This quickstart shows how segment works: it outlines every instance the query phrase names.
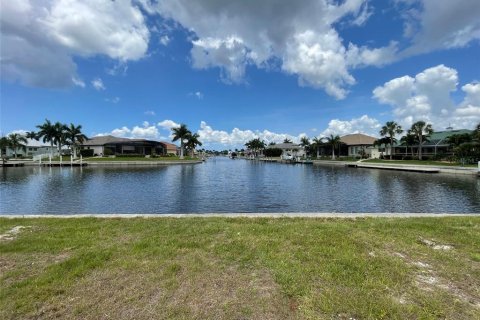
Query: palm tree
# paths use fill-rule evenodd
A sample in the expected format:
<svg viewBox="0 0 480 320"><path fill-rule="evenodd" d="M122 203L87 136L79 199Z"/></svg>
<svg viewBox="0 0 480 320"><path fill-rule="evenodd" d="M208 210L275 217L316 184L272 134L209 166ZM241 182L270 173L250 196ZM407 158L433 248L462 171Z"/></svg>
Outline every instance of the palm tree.
<svg viewBox="0 0 480 320"><path fill-rule="evenodd" d="M327 144L329 144L332 148L332 160L336 159L335 158L335 149L337 146L338 148L341 143L341 139L339 135L335 135L335 137L332 133L329 138L328 136L327 139Z"/></svg>
<svg viewBox="0 0 480 320"><path fill-rule="evenodd" d="M265 148L266 145L264 141L259 139L260 138L255 138L245 143L245 146L249 149L254 151L255 157L257 157L257 152Z"/></svg>
<svg viewBox="0 0 480 320"><path fill-rule="evenodd" d="M316 154L318 159L319 157L319 151L320 147L324 144L323 139L325 138L321 137L316 137L312 139L312 147L316 149Z"/></svg>
<svg viewBox="0 0 480 320"><path fill-rule="evenodd" d="M82 126L80 125L75 126L72 122L70 126L66 127L65 134L66 141L67 143L73 151L73 159L77 158L77 150L80 144L82 144L85 140L89 139L81 132Z"/></svg>
<svg viewBox="0 0 480 320"><path fill-rule="evenodd" d="M390 160L394 159L393 158L393 145L396 140L395 137L396 134L401 134L403 131L402 127L395 122L393 121L388 121L382 128L380 131L380 135L383 136L388 136L390 140L389 145L390 143Z"/></svg>
<svg viewBox="0 0 480 320"><path fill-rule="evenodd" d="M184 159L184 140L188 138L188 136L192 134L191 133L187 128L185 124L181 124L179 127L173 128L171 129L173 133L173 137L172 141L174 142L175 141L180 140L180 159Z"/></svg>
<svg viewBox="0 0 480 320"><path fill-rule="evenodd" d="M193 154L196 146L200 146L203 144L197 139L200 137L198 133L196 133L188 135L186 139L187 139L186 146L191 152L191 156L193 157Z"/></svg>
<svg viewBox="0 0 480 320"><path fill-rule="evenodd" d="M15 160L17 157L17 149L23 149L25 152L26 150L27 139L24 136L17 133L12 133L7 137L8 141L8 146L12 148L13 149Z"/></svg>
<svg viewBox="0 0 480 320"><path fill-rule="evenodd" d="M307 136L303 136L300 141L300 145L304 148L306 156L307 155L310 153L310 148L311 144Z"/></svg>
<svg viewBox="0 0 480 320"><path fill-rule="evenodd" d="M32 131L28 131L30 132L26 132L25 136L27 139L38 140L38 136L36 132Z"/></svg>
<svg viewBox="0 0 480 320"><path fill-rule="evenodd" d="M406 154L408 153L408 147L411 147L411 151L412 157L413 159L413 148L412 146L417 143L416 136L411 133L410 130L409 130L406 135L401 138L400 141L401 141L403 145L405 145L407 151Z"/></svg>
<svg viewBox="0 0 480 320"><path fill-rule="evenodd" d="M66 125L59 122L54 123L55 136L54 141L57 146L59 155L61 156L61 152L62 146L66 144L67 140L66 135L67 126Z"/></svg>
<svg viewBox="0 0 480 320"><path fill-rule="evenodd" d="M47 118L44 123L42 125L38 125L36 126L39 130L37 134L38 139L42 138L43 143L50 142L51 147L50 152L51 157L53 157L53 148L55 141L55 137L57 136L57 132L53 124L52 124Z"/></svg>
<svg viewBox="0 0 480 320"><path fill-rule="evenodd" d="M433 132L433 130L431 124L427 124L423 121L419 121L415 123L411 127L410 131L416 138L419 144L418 152L419 156L419 160L422 160L422 147L423 141L429 137Z"/></svg>
<svg viewBox="0 0 480 320"><path fill-rule="evenodd" d="M285 138L283 142L284 143L292 143L292 141L290 139L286 138Z"/></svg>

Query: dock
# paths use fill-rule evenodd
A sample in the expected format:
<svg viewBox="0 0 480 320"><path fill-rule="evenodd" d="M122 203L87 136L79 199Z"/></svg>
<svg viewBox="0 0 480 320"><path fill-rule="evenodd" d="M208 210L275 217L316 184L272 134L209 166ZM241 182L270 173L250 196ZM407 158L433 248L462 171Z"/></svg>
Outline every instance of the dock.
<svg viewBox="0 0 480 320"><path fill-rule="evenodd" d="M405 171L411 172L432 173L439 173L440 169L436 168L417 166L401 166L397 165L395 166L383 165L375 164L355 163L349 163L345 165L348 167L362 168L377 169L388 170Z"/></svg>

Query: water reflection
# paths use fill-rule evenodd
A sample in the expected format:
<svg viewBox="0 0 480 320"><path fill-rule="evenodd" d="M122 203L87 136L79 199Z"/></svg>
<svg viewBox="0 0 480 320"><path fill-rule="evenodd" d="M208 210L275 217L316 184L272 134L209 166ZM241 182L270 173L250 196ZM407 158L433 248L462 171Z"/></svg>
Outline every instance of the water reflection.
<svg viewBox="0 0 480 320"><path fill-rule="evenodd" d="M68 168L29 167L0 169L0 212L5 213L182 213L225 212L427 212L480 213L480 179L470 176L459 176L435 174L428 174L323 166L289 165L217 158L198 165L151 167L136 167L106 168L102 167Z"/></svg>

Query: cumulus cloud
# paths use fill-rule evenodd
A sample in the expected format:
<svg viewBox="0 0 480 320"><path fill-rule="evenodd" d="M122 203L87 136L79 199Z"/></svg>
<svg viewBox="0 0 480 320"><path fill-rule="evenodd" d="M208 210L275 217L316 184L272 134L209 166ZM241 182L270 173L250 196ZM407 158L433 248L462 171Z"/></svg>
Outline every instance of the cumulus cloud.
<svg viewBox="0 0 480 320"><path fill-rule="evenodd" d="M439 64L438 66L426 69L413 77L407 75L405 76L393 79L378 87L373 90L373 97L381 103L393 106L393 114L396 120L404 126L409 127L413 123L420 120L427 121L433 124L439 130L449 126L457 128L471 128L476 123L480 122L480 86L477 82L464 85L461 90L465 92L465 98L460 104L456 105L451 97L452 93L457 92L458 80L458 74L456 70Z"/></svg>
<svg viewBox="0 0 480 320"><path fill-rule="evenodd" d="M140 9L130 1L118 1L86 0L82 1L66 0L39 1L27 0L17 0L15 1L2 1L2 13L0 17L1 30L0 39L2 45L0 49L1 56L0 65L2 78L11 81L18 81L26 85L42 87L65 87L78 84L76 73L76 65L73 60L74 56L88 57L100 54L121 61L138 60L146 54L150 34Z"/></svg>
<svg viewBox="0 0 480 320"><path fill-rule="evenodd" d="M158 129L155 125L148 122L144 120L142 126L135 126L131 129L126 126L119 128L114 129L110 132L97 134L97 136L112 135L112 136L128 138L145 139L151 139L155 140L162 139L166 138L159 135Z"/></svg>
<svg viewBox="0 0 480 320"><path fill-rule="evenodd" d="M238 128L234 128L229 132L222 130L215 130L204 121L201 121L200 128L197 132L200 137L200 141L207 143L205 144L221 144L227 146L243 146L248 141L257 138L263 140L267 143L274 142L280 143L286 138L298 143L302 136L306 136L305 132L297 136L284 133L277 133L266 130L261 131L257 130L254 131L250 130L242 130Z"/></svg>
<svg viewBox="0 0 480 320"><path fill-rule="evenodd" d="M363 66L384 64L393 61L397 49L395 43L379 48L370 48L353 44L344 45L343 40L334 28L334 24L341 22L357 26L365 24L373 11L365 0L347 0L340 3L324 0L309 0L301 2L265 0L261 2L239 1L205 1L167 0L157 3L143 1L149 13L155 11L164 17L174 20L194 33L191 52L192 64L194 68L202 69L215 67L220 69L222 81L229 83L239 83L246 82L246 70L249 65L254 65L259 68L268 68L280 61L283 72L298 76L299 85L323 89L329 94L338 99L345 98L349 86L354 84L355 80L350 73L351 68Z"/></svg>
<svg viewBox="0 0 480 320"><path fill-rule="evenodd" d="M156 114L155 112L151 110L148 110L143 113L146 115L151 116L155 116Z"/></svg>
<svg viewBox="0 0 480 320"><path fill-rule="evenodd" d="M338 135L342 136L343 135L357 133L361 133L373 136L378 136L378 131L380 130L381 126L380 122L377 119L369 117L368 115L363 115L363 116L349 120L332 119L328 124L328 127L321 134L321 136Z"/></svg>
<svg viewBox="0 0 480 320"><path fill-rule="evenodd" d="M409 37L412 36L412 46L405 50L404 54L409 55L427 52L438 49L445 49L463 47L474 41L480 40L480 1L462 0L453 1L447 0L397 0L397 3L403 4L405 22L404 27L404 34Z"/></svg>
<svg viewBox="0 0 480 320"><path fill-rule="evenodd" d="M94 88L98 91L101 91L106 89L106 88L103 83L102 79L98 78L97 78L93 80L92 79L91 83Z"/></svg>
<svg viewBox="0 0 480 320"><path fill-rule="evenodd" d="M180 124L175 122L171 120L163 120L157 124L157 126L165 130L166 130L170 131L173 127L174 128L180 127Z"/></svg>

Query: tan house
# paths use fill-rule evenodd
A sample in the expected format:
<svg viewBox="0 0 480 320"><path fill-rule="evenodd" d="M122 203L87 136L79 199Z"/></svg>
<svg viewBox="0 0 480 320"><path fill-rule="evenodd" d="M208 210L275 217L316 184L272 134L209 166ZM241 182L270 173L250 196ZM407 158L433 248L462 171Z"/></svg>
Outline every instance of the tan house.
<svg viewBox="0 0 480 320"><path fill-rule="evenodd" d="M371 153L375 151L374 150L373 145L377 138L363 134L358 133L356 134L349 134L341 137L341 141L347 149L348 155L353 157L358 156L362 149L364 151L373 158L376 157Z"/></svg>

